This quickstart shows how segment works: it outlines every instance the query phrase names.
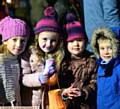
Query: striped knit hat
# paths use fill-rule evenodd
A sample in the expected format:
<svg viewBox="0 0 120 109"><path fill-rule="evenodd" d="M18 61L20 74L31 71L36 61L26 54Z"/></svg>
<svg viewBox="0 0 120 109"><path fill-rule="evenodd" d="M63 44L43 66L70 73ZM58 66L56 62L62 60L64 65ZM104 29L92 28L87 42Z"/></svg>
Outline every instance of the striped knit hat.
<svg viewBox="0 0 120 109"><path fill-rule="evenodd" d="M86 39L86 37L83 30L82 24L78 21L76 19L75 15L72 13L68 13L66 17L67 23L65 26L68 37L67 38L67 42L72 41L73 41L80 38L85 39Z"/></svg>
<svg viewBox="0 0 120 109"><path fill-rule="evenodd" d="M35 27L35 34L37 34L41 32L46 31L60 32L60 27L58 23L57 18L58 17L56 12L54 8L55 7L50 6L48 7L44 10L44 17L38 21L38 22Z"/></svg>
<svg viewBox="0 0 120 109"><path fill-rule="evenodd" d="M29 29L27 25L23 20L15 18L15 19L9 16L6 17L0 21L0 33L2 36L2 41L9 40L7 39L11 38L15 36L28 37L29 37Z"/></svg>

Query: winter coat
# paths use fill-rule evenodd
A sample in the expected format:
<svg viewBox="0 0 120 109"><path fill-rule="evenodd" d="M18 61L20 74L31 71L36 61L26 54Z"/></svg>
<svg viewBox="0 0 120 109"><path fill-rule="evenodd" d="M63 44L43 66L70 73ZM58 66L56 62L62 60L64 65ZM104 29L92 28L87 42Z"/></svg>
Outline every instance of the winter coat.
<svg viewBox="0 0 120 109"><path fill-rule="evenodd" d="M42 88L40 87L34 87L36 88L32 88L32 106L40 106L42 102L41 100L43 99L41 99L42 93ZM32 73L37 73L42 71L44 67L44 66L42 63L41 65L37 63L35 64L37 65L33 65L32 63L31 67L33 67L31 69ZM32 57L30 58L33 60L34 60Z"/></svg>
<svg viewBox="0 0 120 109"><path fill-rule="evenodd" d="M21 61L22 75L23 75L22 78L22 83L25 90L21 92L23 94L28 92L28 94L27 98L23 98L25 97L23 95L22 100L25 100L23 101L27 100L28 101L24 104L23 102L24 105L29 105L29 106L33 105L40 106L41 104L41 102L38 102L43 98L40 96L42 92L40 91L39 91L41 87L41 85L38 79L40 72L34 72L34 74L31 70L30 64L29 63L29 55L27 54L28 56L24 56L24 59L23 57ZM26 87L29 87L30 91L26 89L28 88ZM37 96L38 98L35 97Z"/></svg>
<svg viewBox="0 0 120 109"><path fill-rule="evenodd" d="M34 106L38 106L38 105L43 109L48 109L49 103L48 95L48 91L54 89L58 88L58 86L56 82L56 79L53 79L54 77L56 78L56 74L55 74L49 79L53 80L52 82L48 81L48 84L45 85L41 84L38 78L40 74L45 69L41 69L41 71L32 72L31 69L29 61L29 57L31 56L23 56L22 60L21 61L22 73L23 77L22 75L22 81L23 85L31 88L32 90L32 96L31 100L30 97L26 100L32 101L32 104L36 105ZM41 63L44 67L44 63L45 62ZM24 93L23 91L22 93ZM30 94L29 96L31 96Z"/></svg>
<svg viewBox="0 0 120 109"><path fill-rule="evenodd" d="M108 63L103 62L101 59L98 61L99 68L98 66L98 73L97 82L98 86L97 97L97 109L120 109L120 59L116 58L113 59Z"/></svg>
<svg viewBox="0 0 120 109"><path fill-rule="evenodd" d="M20 66L18 60L16 56L2 54L1 52L0 57L0 105L4 105L3 106L8 104L12 105L11 103L15 102L15 104L13 105L19 106L21 105L20 92L20 87L19 83L20 75Z"/></svg>
<svg viewBox="0 0 120 109"><path fill-rule="evenodd" d="M63 63L62 73L60 75L60 84L62 88L66 88L71 86L72 83L74 85L72 86L79 88L82 93L82 96L77 98L75 98L72 100L67 100L67 109L96 109L96 66L96 61L95 59L90 52L86 51L85 51L81 57L76 57L70 56L72 57L65 61ZM63 82L64 80L65 82L65 83Z"/></svg>

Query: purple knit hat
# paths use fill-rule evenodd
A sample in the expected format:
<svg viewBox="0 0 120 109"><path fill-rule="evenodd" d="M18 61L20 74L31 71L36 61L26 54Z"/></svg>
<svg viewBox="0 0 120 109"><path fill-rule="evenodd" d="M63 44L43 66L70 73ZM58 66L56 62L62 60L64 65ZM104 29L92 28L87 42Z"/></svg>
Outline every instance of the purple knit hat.
<svg viewBox="0 0 120 109"><path fill-rule="evenodd" d="M15 36L28 37L29 36L29 32L27 24L22 20L18 19L15 19L9 16L6 17L0 21L0 33L2 36L2 41L9 40L7 39L11 38Z"/></svg>
<svg viewBox="0 0 120 109"><path fill-rule="evenodd" d="M68 13L66 17L67 23L65 26L68 37L67 38L67 42L76 40L77 39L86 39L86 37L83 30L82 24L78 21L76 19L75 15L72 13Z"/></svg>
<svg viewBox="0 0 120 109"><path fill-rule="evenodd" d="M58 17L56 12L54 8L55 7L50 6L48 7L44 10L44 17L38 21L38 22L35 27L35 31L34 29L35 33L36 34L37 34L41 32L46 31L60 32L60 28L59 24L57 20L57 16Z"/></svg>

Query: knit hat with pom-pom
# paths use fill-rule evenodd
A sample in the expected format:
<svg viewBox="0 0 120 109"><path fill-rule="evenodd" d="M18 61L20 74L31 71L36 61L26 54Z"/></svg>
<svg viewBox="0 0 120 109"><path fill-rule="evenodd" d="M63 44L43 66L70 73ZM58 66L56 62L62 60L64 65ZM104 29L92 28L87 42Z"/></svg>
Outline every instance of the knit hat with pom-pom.
<svg viewBox="0 0 120 109"><path fill-rule="evenodd" d="M82 24L80 22L76 20L76 16L72 13L68 13L66 17L67 23L65 26L68 37L67 38L67 42L76 40L77 39L86 39L86 37L83 30Z"/></svg>
<svg viewBox="0 0 120 109"><path fill-rule="evenodd" d="M58 17L56 12L54 8L55 7L50 6L48 7L44 10L44 17L38 21L38 22L35 27L35 34L37 34L41 32L46 31L60 32L60 28L59 24L57 20Z"/></svg>

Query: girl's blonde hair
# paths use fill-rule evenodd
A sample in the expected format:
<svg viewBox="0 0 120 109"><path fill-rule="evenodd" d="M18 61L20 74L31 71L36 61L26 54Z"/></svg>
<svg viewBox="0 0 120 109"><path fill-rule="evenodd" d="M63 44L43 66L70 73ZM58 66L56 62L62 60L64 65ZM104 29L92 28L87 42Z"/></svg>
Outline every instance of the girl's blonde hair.
<svg viewBox="0 0 120 109"><path fill-rule="evenodd" d="M0 45L0 54L2 54L7 55L5 56L11 55L11 54L7 48L6 43L5 45L4 43Z"/></svg>
<svg viewBox="0 0 120 109"><path fill-rule="evenodd" d="M64 57L64 49L63 44L63 40L61 37L60 40L58 42L56 49L52 52L48 53L44 53L40 48L39 46L38 39L39 35L37 35L39 34L35 35L35 43L31 46L30 47L34 49L35 49L36 52L39 56L40 60L44 61L49 58L54 58L56 62L57 66L57 70L61 69L60 68L60 65L62 61L62 60Z"/></svg>
<svg viewBox="0 0 120 109"><path fill-rule="evenodd" d="M111 44L112 44L113 56L114 57L116 57L118 53L118 47L119 45L118 40L117 40L115 35L113 31L107 28L100 28L96 29L93 33L91 41L91 44L93 51L98 58L100 57L99 50L98 41L100 40L104 40L102 41L106 40L110 40Z"/></svg>

